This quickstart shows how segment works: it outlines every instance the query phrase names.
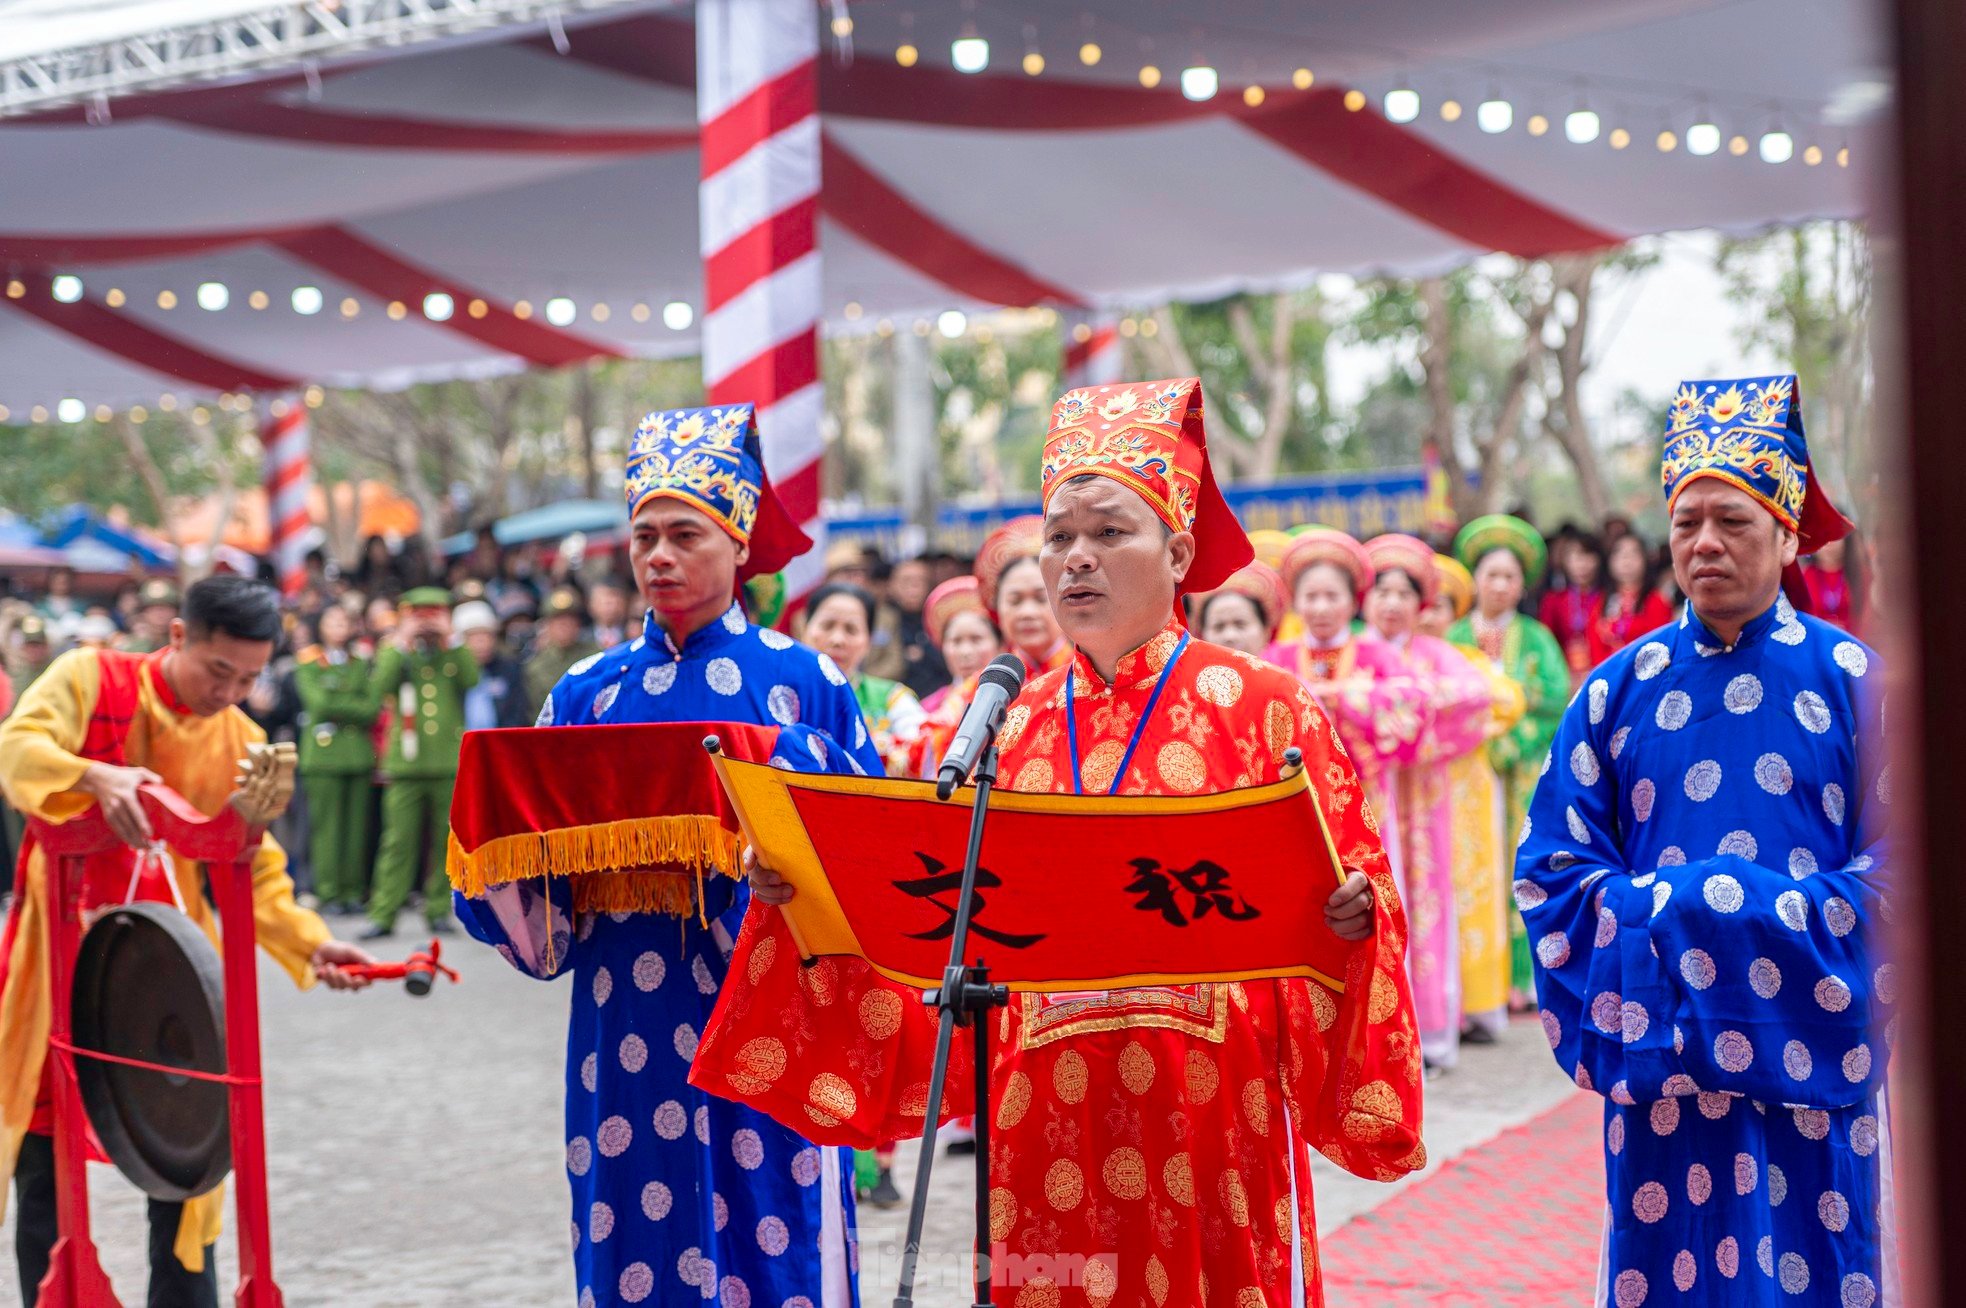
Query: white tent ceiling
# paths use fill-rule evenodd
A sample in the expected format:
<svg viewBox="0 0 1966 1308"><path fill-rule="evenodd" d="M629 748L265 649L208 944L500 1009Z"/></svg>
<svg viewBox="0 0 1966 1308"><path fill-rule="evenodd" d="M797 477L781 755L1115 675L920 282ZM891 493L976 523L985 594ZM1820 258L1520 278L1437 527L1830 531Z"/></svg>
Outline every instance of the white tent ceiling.
<svg viewBox="0 0 1966 1308"><path fill-rule="evenodd" d="M1874 153L1860 117L1879 97L1883 48L1858 0L1386 1L1349 8L1274 0L980 0L968 8L853 2L851 41L828 41L821 76L825 174L819 213L828 313L838 323L988 305L1111 306L1294 282L1319 271L1438 270L1494 249L1532 255L1599 247L1644 233L1861 214ZM77 105L0 121L0 268L12 284L0 310L0 403L18 417L71 397L91 406L310 383L382 386L609 354L656 356L695 352L695 328L664 325L664 305L700 306L692 33L686 7L660 6L568 24L565 55L538 25L258 78L112 99L108 119ZM991 67L970 77L951 70L950 40L973 33L991 41ZM194 0L86 6L95 32ZM1696 157L1685 148L1687 127L1705 120L1749 148ZM1182 66L1216 68L1222 91L1198 104L1173 89ZM0 60L26 10L50 10L51 0L0 0ZM1493 134L1476 125L1477 101L1508 100L1513 124ZM1416 90L1419 117L1401 125L1385 118L1386 91ZM1596 141L1565 140L1565 115L1586 107L1600 118ZM1779 130L1793 140L1793 159L1764 163L1760 139ZM571 300L575 319L558 328L542 320L554 299ZM81 300L62 304L51 294L59 277L80 278ZM432 291L452 296L448 322L421 313ZM203 283L227 288L223 310L195 306ZM295 288L318 288L321 312L295 312ZM920 46L914 67L896 63L901 44ZM1165 73L1157 89L1140 85L1145 64ZM1026 53L1043 55L1041 76L1020 70Z"/></svg>

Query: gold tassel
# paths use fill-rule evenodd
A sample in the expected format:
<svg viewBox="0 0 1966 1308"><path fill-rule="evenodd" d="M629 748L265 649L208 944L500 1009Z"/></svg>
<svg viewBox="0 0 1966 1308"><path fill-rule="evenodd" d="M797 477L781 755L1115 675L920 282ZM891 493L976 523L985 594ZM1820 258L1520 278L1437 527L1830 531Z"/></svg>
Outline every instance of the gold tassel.
<svg viewBox="0 0 1966 1308"><path fill-rule="evenodd" d="M641 818L499 837L467 852L452 832L447 847L447 870L452 886L468 897L481 897L488 888L531 877L566 876L574 878L575 907L583 911L692 913L702 919L701 882L705 871L740 877L742 838L705 814Z"/></svg>

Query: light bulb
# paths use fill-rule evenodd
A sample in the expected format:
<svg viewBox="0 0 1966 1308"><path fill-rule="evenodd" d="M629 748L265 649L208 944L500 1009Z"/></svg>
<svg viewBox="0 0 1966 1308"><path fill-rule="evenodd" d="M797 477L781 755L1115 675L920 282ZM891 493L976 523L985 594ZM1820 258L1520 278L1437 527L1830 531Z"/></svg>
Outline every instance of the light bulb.
<svg viewBox="0 0 1966 1308"><path fill-rule="evenodd" d="M1599 117L1593 110L1576 110L1567 115L1565 119L1565 136L1571 143L1584 144L1597 140L1601 126Z"/></svg>
<svg viewBox="0 0 1966 1308"><path fill-rule="evenodd" d="M229 289L222 283L213 281L201 283L196 290L196 302L201 309L214 312L224 310L229 304Z"/></svg>
<svg viewBox="0 0 1966 1308"><path fill-rule="evenodd" d="M1510 102L1500 99L1490 99L1482 102L1477 108L1476 118L1478 127L1485 133L1496 134L1507 131L1513 124L1513 108Z"/></svg>
<svg viewBox="0 0 1966 1308"><path fill-rule="evenodd" d="M62 303L75 303L82 298L84 288L80 277L64 274L52 278L51 293L54 299Z"/></svg>
<svg viewBox="0 0 1966 1308"><path fill-rule="evenodd" d="M1219 88L1219 79L1216 69L1206 66L1195 66L1181 70L1180 85L1183 96L1190 101L1201 102L1214 98Z"/></svg>
<svg viewBox="0 0 1966 1308"><path fill-rule="evenodd" d="M425 296L422 303L423 315L429 320L435 322L448 321L453 315L455 307L453 298L448 293L432 292Z"/></svg>
<svg viewBox="0 0 1966 1308"><path fill-rule="evenodd" d="M564 296L550 298L545 304L545 315L548 322L555 327L568 327L575 319L577 311L572 299Z"/></svg>
<svg viewBox="0 0 1966 1308"><path fill-rule="evenodd" d="M674 331L680 331L688 329L694 321L694 311L689 303L682 301L674 301L664 304L662 318L665 326Z"/></svg>
<svg viewBox="0 0 1966 1308"><path fill-rule="evenodd" d="M1788 162L1794 156L1794 141L1788 133L1780 131L1772 131L1762 136L1759 143L1759 153L1762 160L1767 163L1778 164Z"/></svg>
<svg viewBox="0 0 1966 1308"><path fill-rule="evenodd" d="M966 315L958 310L946 310L937 317L936 328L944 338L953 340L962 337L967 327Z"/></svg>
<svg viewBox="0 0 1966 1308"><path fill-rule="evenodd" d="M967 74L980 73L987 68L989 61L989 43L985 38L971 36L958 38L951 43L951 61L957 71Z"/></svg>
<svg viewBox="0 0 1966 1308"><path fill-rule="evenodd" d="M1418 117L1421 105L1420 98L1417 92L1411 89L1402 88L1389 91L1385 96L1383 102L1383 113L1388 120L1397 123L1405 123L1413 121Z"/></svg>
<svg viewBox="0 0 1966 1308"><path fill-rule="evenodd" d="M305 316L311 316L319 313L324 305L324 298L320 288L306 284L292 290L290 300L292 309L295 313Z"/></svg>
<svg viewBox="0 0 1966 1308"><path fill-rule="evenodd" d="M1712 155L1719 150L1721 142L1720 132L1716 124L1701 122L1690 126L1686 133L1686 144L1689 153L1698 156Z"/></svg>

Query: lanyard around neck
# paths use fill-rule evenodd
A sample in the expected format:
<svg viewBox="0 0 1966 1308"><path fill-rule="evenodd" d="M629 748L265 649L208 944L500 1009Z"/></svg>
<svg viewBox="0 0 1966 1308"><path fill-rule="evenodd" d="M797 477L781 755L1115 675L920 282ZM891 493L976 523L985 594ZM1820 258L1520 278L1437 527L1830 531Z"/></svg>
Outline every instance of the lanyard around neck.
<svg viewBox="0 0 1966 1308"><path fill-rule="evenodd" d="M1124 778L1159 699L1176 664L1188 646L1191 633L1184 632L1161 672L1145 708L1136 726L1107 793L1111 793ZM1066 696L1067 726L1075 795L1084 794L1074 712L1076 673L1075 669L1067 679Z"/></svg>

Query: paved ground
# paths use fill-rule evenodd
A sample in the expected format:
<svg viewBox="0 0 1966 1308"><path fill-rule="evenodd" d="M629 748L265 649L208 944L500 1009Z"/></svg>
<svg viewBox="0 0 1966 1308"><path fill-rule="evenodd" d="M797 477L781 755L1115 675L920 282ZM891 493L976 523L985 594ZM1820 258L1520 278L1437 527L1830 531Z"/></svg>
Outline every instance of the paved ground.
<svg viewBox="0 0 1966 1308"><path fill-rule="evenodd" d="M550 1308L571 1303L560 1105L566 995L563 985L529 982L466 940L457 947L465 983L417 1002L393 986L358 996L298 992L270 966L261 967L276 1268L289 1305L341 1308ZM1434 1168L1575 1093L1552 1065L1538 1025L1517 1025L1497 1047L1467 1049L1460 1070L1431 1086L1425 1129ZM973 1179L968 1159L937 1160L925 1252L920 1308L957 1308L972 1301L966 1288ZM93 1212L105 1264L128 1302L142 1302L142 1199L107 1168L95 1168ZM862 1207L863 1303L886 1304L893 1294L907 1211L878 1212ZM1353 1179L1319 1160L1314 1183L1321 1230L1329 1231L1416 1182L1380 1185ZM11 1302L14 1282L11 1256L1 1255L0 1302ZM221 1248L221 1284L231 1285L230 1211ZM904 1193L914 1172L914 1148L904 1147L899 1161ZM11 1219L0 1236L11 1252Z"/></svg>

